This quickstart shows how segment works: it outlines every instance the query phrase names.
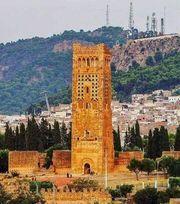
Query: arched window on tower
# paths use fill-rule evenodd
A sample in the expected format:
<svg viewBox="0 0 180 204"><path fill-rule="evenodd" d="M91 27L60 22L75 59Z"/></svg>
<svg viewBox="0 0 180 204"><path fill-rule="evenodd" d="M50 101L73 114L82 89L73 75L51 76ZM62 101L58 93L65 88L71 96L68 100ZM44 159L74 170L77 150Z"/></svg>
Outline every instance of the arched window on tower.
<svg viewBox="0 0 180 204"><path fill-rule="evenodd" d="M90 67L90 60L91 59L87 58L87 66Z"/></svg>
<svg viewBox="0 0 180 204"><path fill-rule="evenodd" d="M91 66L94 67L94 58L92 58L91 61Z"/></svg>
<svg viewBox="0 0 180 204"><path fill-rule="evenodd" d="M86 93L89 94L90 92L90 88L88 87L86 87Z"/></svg>
<svg viewBox="0 0 180 204"><path fill-rule="evenodd" d="M78 61L78 66L81 67L81 58L79 58Z"/></svg>

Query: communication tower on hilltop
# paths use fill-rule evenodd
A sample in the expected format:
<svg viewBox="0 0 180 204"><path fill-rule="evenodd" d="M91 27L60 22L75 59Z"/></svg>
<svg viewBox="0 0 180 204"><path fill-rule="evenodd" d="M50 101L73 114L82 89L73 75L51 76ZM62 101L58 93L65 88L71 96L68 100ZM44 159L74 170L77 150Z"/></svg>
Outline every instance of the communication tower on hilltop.
<svg viewBox="0 0 180 204"><path fill-rule="evenodd" d="M147 16L146 29L147 32L151 31L150 30L150 20L149 16Z"/></svg>
<svg viewBox="0 0 180 204"><path fill-rule="evenodd" d="M107 3L106 16L106 25L108 28L109 24L109 5Z"/></svg>
<svg viewBox="0 0 180 204"><path fill-rule="evenodd" d="M129 20L129 28L131 31L134 27L134 19L133 8L133 4L134 3L130 2L130 7Z"/></svg>
<svg viewBox="0 0 180 204"><path fill-rule="evenodd" d="M164 35L165 31L164 18L161 18L161 35Z"/></svg>
<svg viewBox="0 0 180 204"><path fill-rule="evenodd" d="M157 33L157 21L156 14L157 13L153 12L152 17L151 25L151 29L155 35L156 31Z"/></svg>

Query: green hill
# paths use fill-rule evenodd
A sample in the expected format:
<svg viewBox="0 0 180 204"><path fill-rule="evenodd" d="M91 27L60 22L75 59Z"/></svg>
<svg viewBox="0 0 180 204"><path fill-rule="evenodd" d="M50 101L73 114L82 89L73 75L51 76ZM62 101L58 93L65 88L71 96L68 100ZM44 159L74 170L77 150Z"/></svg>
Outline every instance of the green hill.
<svg viewBox="0 0 180 204"><path fill-rule="evenodd" d="M168 90L172 89L180 84L180 53L174 56L164 60L163 63L159 64L158 66L141 68L132 69L126 72L120 71L112 71L112 80L113 94L115 98L121 101L130 101L131 94L140 93L149 93L153 91L153 90L162 89ZM71 87L60 90L56 95L49 97L49 101L51 105L57 105L60 103L71 103ZM31 106L28 108L29 113L33 113L34 110L40 111L42 109L46 109L46 105L44 99L42 102Z"/></svg>
<svg viewBox="0 0 180 204"><path fill-rule="evenodd" d="M51 104L68 103L71 101L71 81L72 57L71 46L74 41L78 41L84 43L106 43L111 49L118 41L121 45L126 42L126 31L119 27L103 27L92 31L88 31L86 32L82 30L78 32L72 31L65 31L64 33L47 38L40 38L36 37L31 39L22 40L5 44L0 44L0 114L12 114L24 112L28 107L33 108L32 104L41 104L37 106L43 107L44 102L44 96L43 92L47 91L49 98ZM159 88L169 89L179 84L180 84L180 75L179 71L180 65L180 54L167 59L160 65L154 67L140 68L133 69L127 72L113 72L113 85L114 95L119 99L127 101L132 93L144 93Z"/></svg>
<svg viewBox="0 0 180 204"><path fill-rule="evenodd" d="M70 49L65 50L58 52L54 52L54 47L60 43L67 42L71 43L75 41L95 43L105 43L111 48L118 40L121 44L125 42L124 32L122 28L118 27L103 27L96 30L86 32L82 30L80 32L70 31L66 31L60 35L55 35L49 38L40 38L36 37L31 39L17 41L5 44L0 44L0 113L12 114L24 111L30 104L39 102L43 100L44 96L41 92L47 91L49 96L50 95L54 94L71 83L71 62L72 54Z"/></svg>

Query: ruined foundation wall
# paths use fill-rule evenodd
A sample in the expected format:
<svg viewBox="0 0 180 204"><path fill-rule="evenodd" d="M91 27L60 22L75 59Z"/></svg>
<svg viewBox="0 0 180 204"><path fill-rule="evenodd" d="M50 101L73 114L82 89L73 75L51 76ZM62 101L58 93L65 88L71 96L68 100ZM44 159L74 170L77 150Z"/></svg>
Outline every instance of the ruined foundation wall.
<svg viewBox="0 0 180 204"><path fill-rule="evenodd" d="M33 173L39 169L39 156L40 156L38 152L36 151L13 151L9 152L9 169L8 167L9 172L12 171L18 171L20 173Z"/></svg>

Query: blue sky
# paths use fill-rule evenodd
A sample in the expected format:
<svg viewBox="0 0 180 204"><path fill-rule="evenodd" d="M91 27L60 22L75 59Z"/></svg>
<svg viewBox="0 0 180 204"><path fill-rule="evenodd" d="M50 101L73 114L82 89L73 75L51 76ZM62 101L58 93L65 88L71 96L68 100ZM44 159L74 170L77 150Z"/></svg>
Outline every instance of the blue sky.
<svg viewBox="0 0 180 204"><path fill-rule="evenodd" d="M86 30L91 30L105 25L105 14L107 1L110 6L110 24L113 26L122 26L126 28L128 24L129 6L129 0L0 0L0 15L1 13L0 22L1 29L0 36L0 42L14 41L20 39L30 38L36 36L45 37L60 33L64 31L72 29L77 30L83 29ZM134 5L134 12L135 26L145 30L146 16L152 14L152 12L156 12L160 24L160 19L164 14L164 7L166 7L166 31L169 33L180 33L180 0L132 0Z"/></svg>

